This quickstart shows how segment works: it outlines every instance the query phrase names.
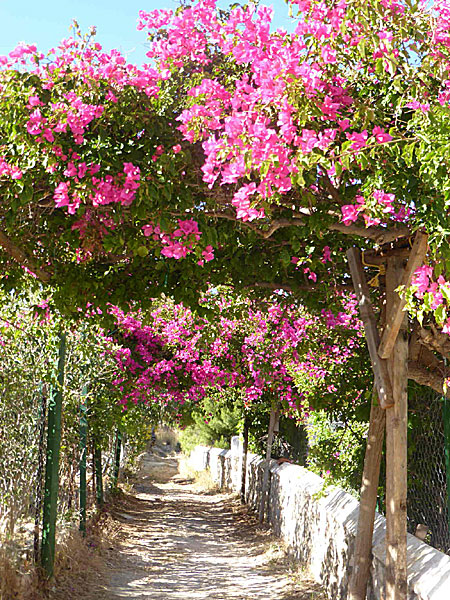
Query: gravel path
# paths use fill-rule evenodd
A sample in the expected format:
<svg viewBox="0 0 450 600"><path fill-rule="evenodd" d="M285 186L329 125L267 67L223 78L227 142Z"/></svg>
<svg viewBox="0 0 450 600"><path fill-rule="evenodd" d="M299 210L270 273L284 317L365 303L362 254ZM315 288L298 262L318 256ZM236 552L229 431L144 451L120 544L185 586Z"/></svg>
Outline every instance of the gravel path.
<svg viewBox="0 0 450 600"><path fill-rule="evenodd" d="M139 482L134 486L135 494L124 496L111 513L121 528L119 544L107 557L105 573L99 576L95 588L86 600L192 600L318 600L322 598L316 584L304 577L296 581L290 576L286 560L272 560L276 542L269 531L259 528L254 518L231 495L201 491L194 482L177 474L168 481L154 482L149 474L153 459L148 455ZM174 458L158 458L159 472L176 473L177 464Z"/></svg>

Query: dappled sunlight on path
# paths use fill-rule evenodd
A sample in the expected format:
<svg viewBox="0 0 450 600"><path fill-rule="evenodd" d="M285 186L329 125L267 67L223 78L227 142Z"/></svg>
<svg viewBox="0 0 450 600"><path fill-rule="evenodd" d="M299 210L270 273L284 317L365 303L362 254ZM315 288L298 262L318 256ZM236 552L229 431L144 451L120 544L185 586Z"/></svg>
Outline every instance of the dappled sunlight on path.
<svg viewBox="0 0 450 600"><path fill-rule="evenodd" d="M92 599L116 600L120 599L151 600L244 600L273 599L286 600L319 598L316 585L306 582L296 585L282 565L271 564L266 553L272 539L270 532L258 528L254 519L228 494L202 492L189 480L176 475L166 482L152 482L145 475L134 487L134 495L126 495L115 505L112 515L121 525L121 542L119 548L109 556L107 573L93 594ZM167 458L167 470L173 472L173 459Z"/></svg>

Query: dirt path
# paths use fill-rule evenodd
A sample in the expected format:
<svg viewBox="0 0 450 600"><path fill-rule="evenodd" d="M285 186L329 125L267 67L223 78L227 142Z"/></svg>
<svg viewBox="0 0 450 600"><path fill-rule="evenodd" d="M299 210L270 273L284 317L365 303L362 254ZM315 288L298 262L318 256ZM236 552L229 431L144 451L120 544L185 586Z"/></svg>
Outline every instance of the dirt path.
<svg viewBox="0 0 450 600"><path fill-rule="evenodd" d="M105 573L99 576L92 592L85 600L148 600L263 600L318 600L322 598L316 585L306 578L296 582L289 574L286 561L273 559L274 539L269 532L259 528L254 518L228 494L200 491L194 482L177 474L165 482L151 482L148 472L153 460L149 455L140 480L134 487L134 495L124 495L111 514L121 525L119 548L110 551L106 561ZM159 458L160 472L176 473L178 465L173 458Z"/></svg>

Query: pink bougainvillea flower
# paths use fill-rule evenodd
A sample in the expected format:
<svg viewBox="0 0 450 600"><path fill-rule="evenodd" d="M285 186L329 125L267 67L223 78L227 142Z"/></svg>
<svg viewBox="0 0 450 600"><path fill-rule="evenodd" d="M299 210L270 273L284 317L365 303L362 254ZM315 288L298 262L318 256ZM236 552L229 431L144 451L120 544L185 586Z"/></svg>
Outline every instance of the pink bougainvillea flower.
<svg viewBox="0 0 450 600"><path fill-rule="evenodd" d="M347 139L353 142L350 147L353 150L359 150L366 146L367 141L368 137L368 133L366 129L360 133L353 132L355 133L347 134Z"/></svg>
<svg viewBox="0 0 450 600"><path fill-rule="evenodd" d="M385 143L390 141L394 138L382 128L378 126L377 126L373 128L372 134L375 138L378 143Z"/></svg>
<svg viewBox="0 0 450 600"><path fill-rule="evenodd" d="M360 213L360 208L354 205L345 205L341 207L342 217L342 222L347 226L354 222L358 219L359 211Z"/></svg>

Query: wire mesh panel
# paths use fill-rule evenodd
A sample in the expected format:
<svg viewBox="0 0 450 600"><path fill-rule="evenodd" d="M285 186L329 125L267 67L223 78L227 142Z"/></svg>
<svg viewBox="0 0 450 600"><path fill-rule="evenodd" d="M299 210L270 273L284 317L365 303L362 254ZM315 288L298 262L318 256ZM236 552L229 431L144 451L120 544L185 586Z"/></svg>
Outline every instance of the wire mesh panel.
<svg viewBox="0 0 450 600"><path fill-rule="evenodd" d="M416 387L411 389L409 394L410 420L409 444L408 479L408 528L411 533L415 533L425 541L434 547L444 552L450 552L450 542L446 458L445 453L445 441L443 411L443 399L429 388Z"/></svg>

